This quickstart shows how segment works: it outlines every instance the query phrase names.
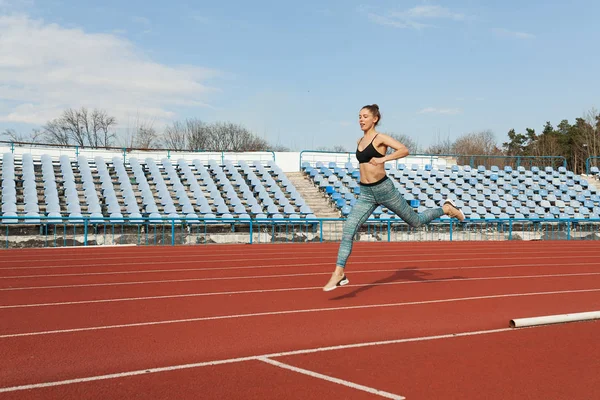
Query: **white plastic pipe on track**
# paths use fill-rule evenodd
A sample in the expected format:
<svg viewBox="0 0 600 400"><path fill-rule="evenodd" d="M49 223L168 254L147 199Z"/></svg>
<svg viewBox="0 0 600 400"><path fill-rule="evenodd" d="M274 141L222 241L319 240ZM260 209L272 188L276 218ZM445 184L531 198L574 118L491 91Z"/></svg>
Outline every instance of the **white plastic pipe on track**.
<svg viewBox="0 0 600 400"><path fill-rule="evenodd" d="M587 312L555 315L514 319L510 320L510 327L515 328L552 324L583 321L600 319L600 311L593 311L591 312Z"/></svg>

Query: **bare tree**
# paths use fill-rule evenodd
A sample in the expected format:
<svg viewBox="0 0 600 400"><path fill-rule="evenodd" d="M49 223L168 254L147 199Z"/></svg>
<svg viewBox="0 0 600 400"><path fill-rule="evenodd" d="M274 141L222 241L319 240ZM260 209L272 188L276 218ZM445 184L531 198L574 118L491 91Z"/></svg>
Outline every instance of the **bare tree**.
<svg viewBox="0 0 600 400"><path fill-rule="evenodd" d="M43 136L43 131L39 129L33 129L27 139L32 143L39 143L40 140Z"/></svg>
<svg viewBox="0 0 600 400"><path fill-rule="evenodd" d="M117 135L112 129L115 124L116 126L116 119L113 117L108 115L105 111L94 109L91 114L92 132L91 131L93 142L95 143L95 147L101 147L99 146L109 147Z"/></svg>
<svg viewBox="0 0 600 400"><path fill-rule="evenodd" d="M244 127L240 125L228 122L218 122L211 124L206 124L199 120L194 119L183 122L175 122L165 130L164 139L167 148L178 150L197 150L220 151L254 151L269 150L269 145L265 140L260 138Z"/></svg>
<svg viewBox="0 0 600 400"><path fill-rule="evenodd" d="M14 142L34 143L38 143L42 136L42 132L38 129L34 129L27 135L19 133L13 129L6 129L0 136L3 136Z"/></svg>
<svg viewBox="0 0 600 400"><path fill-rule="evenodd" d="M51 144L64 145L66 146L72 144L69 129L64 126L58 119L56 119L49 122L43 127L45 140Z"/></svg>
<svg viewBox="0 0 600 400"><path fill-rule="evenodd" d="M468 157L458 157L458 164L468 164L469 162L473 162L477 164L486 165L490 160L490 156L500 156L502 153L498 147L493 132L486 130L487 131L475 132L463 135L455 141L453 148L453 153L465 156L481 155L485 157Z"/></svg>
<svg viewBox="0 0 600 400"><path fill-rule="evenodd" d="M442 140L438 139L438 141L434 144L429 146L425 151L425 153L430 154L452 154L454 150L454 143L448 137Z"/></svg>
<svg viewBox="0 0 600 400"><path fill-rule="evenodd" d="M188 148L192 150L197 150L206 149L210 141L210 132L208 127L205 123L200 120L196 119L188 119L185 123L187 131L188 143Z"/></svg>
<svg viewBox="0 0 600 400"><path fill-rule="evenodd" d="M168 149L177 150L184 150L188 149L187 134L186 126L184 123L176 121L172 125L167 127L164 132L164 141L165 145Z"/></svg>
<svg viewBox="0 0 600 400"><path fill-rule="evenodd" d="M110 146L115 136L114 128L116 124L116 119L102 110L94 109L90 114L84 106L80 110L66 109L60 117L49 122L43 127L45 139L51 143L63 145L68 145L73 144L84 147L88 146L94 148Z"/></svg>
<svg viewBox="0 0 600 400"><path fill-rule="evenodd" d="M486 130L487 131L475 132L463 135L455 141L453 151L458 154L469 155L496 155L501 153L501 152L497 145L493 132Z"/></svg>
<svg viewBox="0 0 600 400"><path fill-rule="evenodd" d="M150 149L159 147L159 136L155 129L150 125L143 125L138 128L136 138L134 144L136 148Z"/></svg>
<svg viewBox="0 0 600 400"><path fill-rule="evenodd" d="M597 109L593 108L585 113L581 121L578 125L579 129L579 142L582 153L582 169L585 170L585 163L588 158L598 156L600 153L600 113ZM593 159L593 165L597 165L598 161Z"/></svg>
<svg viewBox="0 0 600 400"><path fill-rule="evenodd" d="M243 126L228 122L218 122L208 126L210 141L207 146L209 150L221 151L225 150L234 151L257 151L266 150L270 147L265 140L255 135Z"/></svg>
<svg viewBox="0 0 600 400"><path fill-rule="evenodd" d="M323 146L321 146L316 148L317 151L332 152L342 152L340 153L348 152L344 146L342 145L335 145L331 147Z"/></svg>
<svg viewBox="0 0 600 400"><path fill-rule="evenodd" d="M90 140L88 142L92 148L94 145L89 134L88 114L86 109L82 107L81 111L70 109L64 111L62 117L58 120L62 127L69 132L70 139L74 140L75 144L84 147L86 142L86 138Z"/></svg>
<svg viewBox="0 0 600 400"><path fill-rule="evenodd" d="M420 151L420 147L417 141L416 141L409 136L405 134L386 133L389 135L389 136L403 144L409 151L412 154L417 153ZM388 154L394 151L393 149L388 149Z"/></svg>
<svg viewBox="0 0 600 400"><path fill-rule="evenodd" d="M211 150L213 140L211 137L211 127L200 120L196 119L188 119L184 121L176 121L166 128L164 135L164 141L167 148L178 150Z"/></svg>
<svg viewBox="0 0 600 400"><path fill-rule="evenodd" d="M154 121L149 119L143 119L142 121L138 115L133 122L133 126L131 125L131 121L129 121L128 125L123 134L117 138L117 142L121 147L134 148L141 148L145 149L158 148L160 145L160 137L154 126Z"/></svg>

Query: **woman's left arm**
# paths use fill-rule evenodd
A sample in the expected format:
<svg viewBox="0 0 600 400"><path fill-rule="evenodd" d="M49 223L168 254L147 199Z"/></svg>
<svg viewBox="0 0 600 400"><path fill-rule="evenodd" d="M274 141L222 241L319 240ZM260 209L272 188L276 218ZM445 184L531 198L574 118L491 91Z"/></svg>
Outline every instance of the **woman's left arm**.
<svg viewBox="0 0 600 400"><path fill-rule="evenodd" d="M394 149L395 151L392 153L380 158L372 158L370 162L371 164L376 165L382 164L388 161L399 159L405 157L409 155L409 151L406 146L401 143L388 135L381 134L378 136L382 139L381 144L384 144L389 147Z"/></svg>

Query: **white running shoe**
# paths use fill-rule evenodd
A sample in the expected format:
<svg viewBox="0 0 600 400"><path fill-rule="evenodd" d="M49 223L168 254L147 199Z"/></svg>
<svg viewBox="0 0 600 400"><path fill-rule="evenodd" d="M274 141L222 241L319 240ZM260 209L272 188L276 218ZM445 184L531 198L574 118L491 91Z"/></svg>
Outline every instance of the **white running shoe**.
<svg viewBox="0 0 600 400"><path fill-rule="evenodd" d="M444 201L444 205L449 205L452 207L449 213L447 214L449 217L458 219L460 222L464 221L465 217L464 213L458 208L452 199L447 199Z"/></svg>
<svg viewBox="0 0 600 400"><path fill-rule="evenodd" d="M344 286L348 284L350 282L349 281L345 274L344 274L339 281L335 282L332 278L324 288L323 286L323 291L327 292L335 289L338 287Z"/></svg>

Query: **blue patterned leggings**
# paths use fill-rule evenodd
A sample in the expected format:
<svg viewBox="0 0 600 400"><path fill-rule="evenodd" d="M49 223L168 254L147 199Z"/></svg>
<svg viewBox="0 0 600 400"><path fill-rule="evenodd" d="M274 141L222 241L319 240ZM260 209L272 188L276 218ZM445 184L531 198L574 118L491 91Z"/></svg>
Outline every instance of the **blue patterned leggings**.
<svg viewBox="0 0 600 400"><path fill-rule="evenodd" d="M338 253L336 265L341 267L345 267L346 262L352 250L354 237L358 229L369 217L377 207L378 205L382 205L391 210L412 227L418 227L444 215L442 207L428 210L422 213L416 213L410 206L406 200L402 195L395 187L391 179L386 176L381 180L373 184L361 184L361 191L358 200L354 205L344 224L343 229L342 239Z"/></svg>

